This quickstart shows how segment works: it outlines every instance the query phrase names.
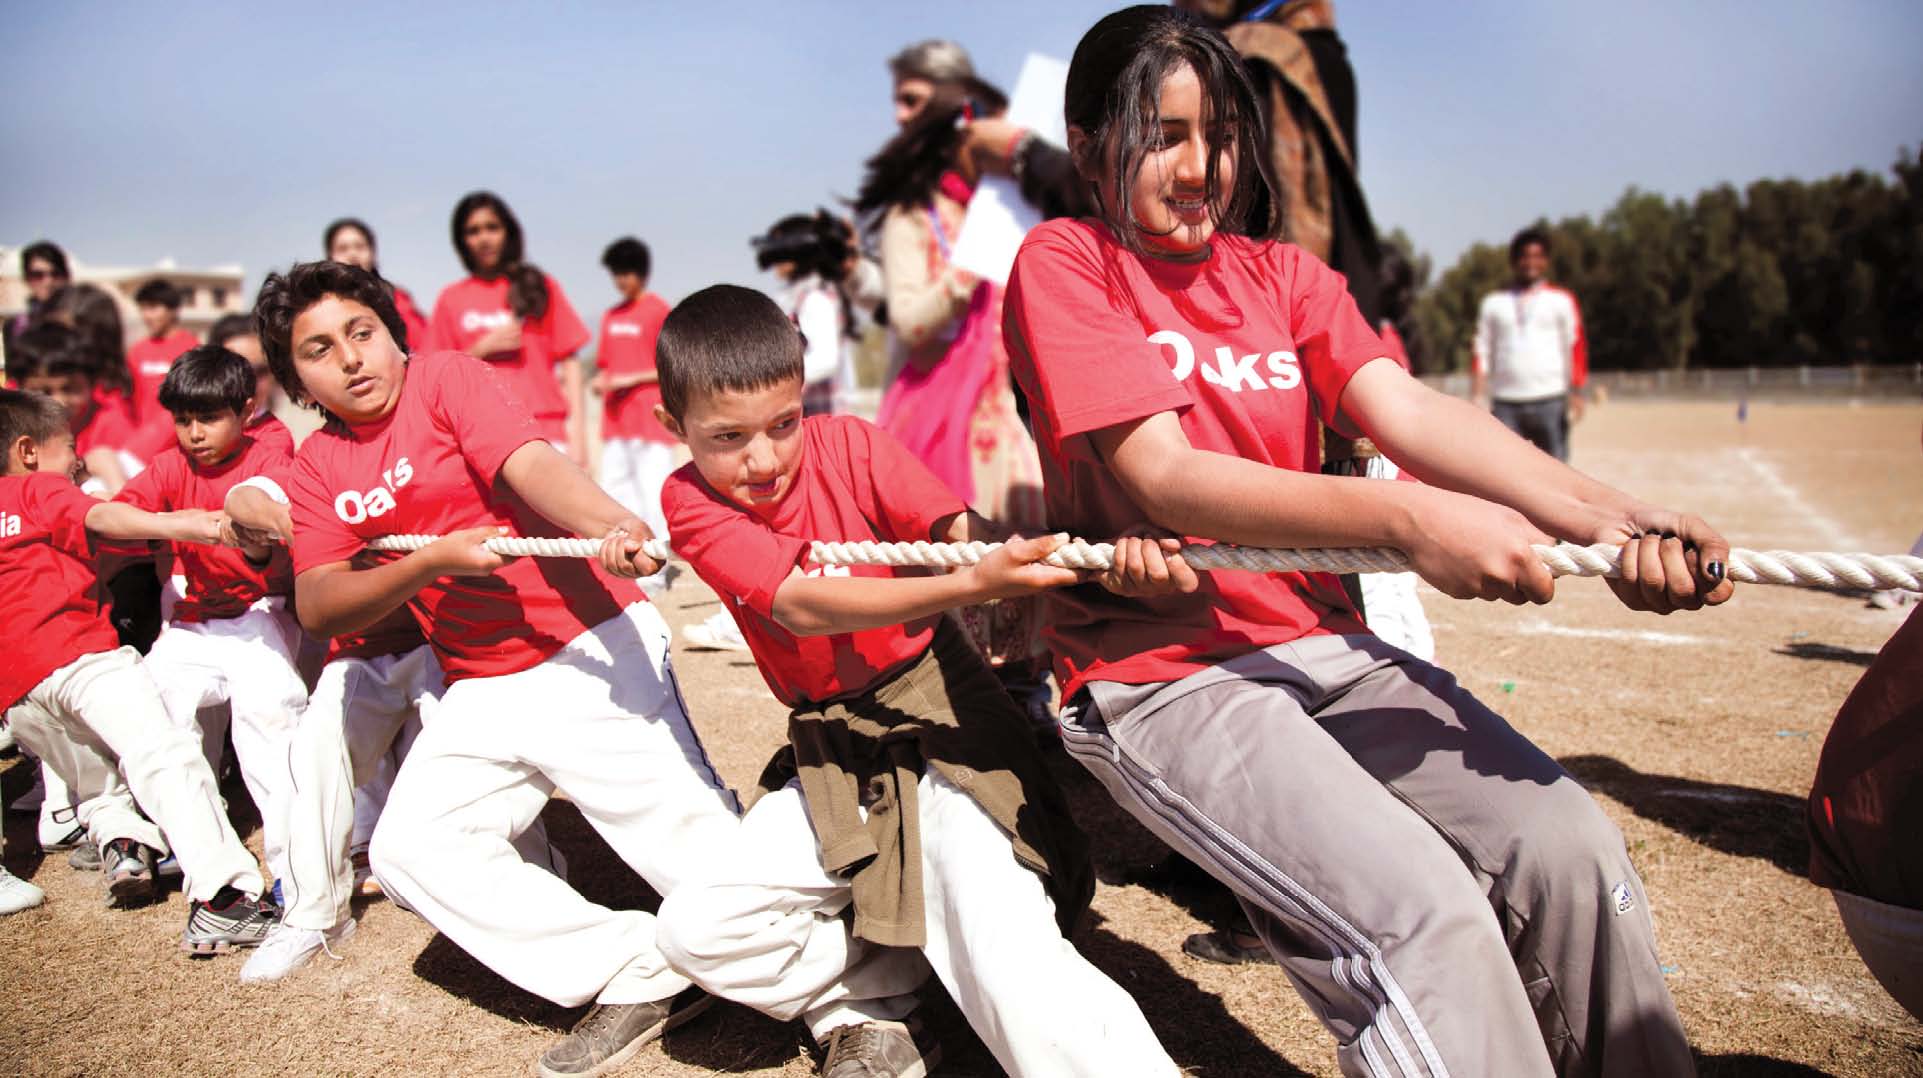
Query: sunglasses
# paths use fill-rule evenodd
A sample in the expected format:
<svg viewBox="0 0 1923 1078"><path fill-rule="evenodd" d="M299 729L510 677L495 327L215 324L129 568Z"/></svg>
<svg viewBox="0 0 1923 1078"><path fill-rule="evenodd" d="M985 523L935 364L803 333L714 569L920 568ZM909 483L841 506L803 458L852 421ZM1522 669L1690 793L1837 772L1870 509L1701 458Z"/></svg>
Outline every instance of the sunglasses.
<svg viewBox="0 0 1923 1078"><path fill-rule="evenodd" d="M41 268L33 268L27 270L24 276L26 280L33 281L56 278L60 275L51 269Z"/></svg>

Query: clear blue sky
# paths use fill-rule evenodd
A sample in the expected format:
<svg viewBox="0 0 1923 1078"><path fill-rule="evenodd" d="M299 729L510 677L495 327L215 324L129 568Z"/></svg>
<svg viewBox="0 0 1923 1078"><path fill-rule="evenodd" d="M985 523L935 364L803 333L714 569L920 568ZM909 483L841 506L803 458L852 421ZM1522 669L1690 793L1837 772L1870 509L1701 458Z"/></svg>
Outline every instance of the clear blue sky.
<svg viewBox="0 0 1923 1078"><path fill-rule="evenodd" d="M52 237L85 262L124 264L241 262L255 284L266 269L318 255L322 225L339 214L364 216L379 232L383 271L426 303L459 272L446 217L465 190L488 186L508 199L529 232L528 256L558 277L589 321L613 298L597 259L609 239L639 233L656 251L656 287L672 299L718 279L761 285L746 239L778 217L853 193L862 159L891 133L885 57L910 40L943 35L965 43L985 76L1007 84L1030 49L1064 57L1108 4L990 0L922 5L737 2L639 5L327 4L301 12L185 1L166 5L21 3L8 6L0 244ZM1475 240L1502 241L1525 220L1602 210L1630 184L1681 196L1717 182L1888 168L1901 146L1923 143L1923 4L1855 2L1383 3L1338 3L1338 20L1359 76L1362 175L1379 224L1402 227L1443 266Z"/></svg>

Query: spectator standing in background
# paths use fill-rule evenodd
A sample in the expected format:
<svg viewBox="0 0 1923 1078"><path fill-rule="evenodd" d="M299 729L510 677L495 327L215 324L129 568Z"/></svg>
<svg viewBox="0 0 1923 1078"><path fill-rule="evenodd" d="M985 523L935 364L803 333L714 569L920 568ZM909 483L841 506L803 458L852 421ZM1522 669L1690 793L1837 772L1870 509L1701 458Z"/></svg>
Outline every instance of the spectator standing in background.
<svg viewBox="0 0 1923 1078"><path fill-rule="evenodd" d="M772 272L787 286L780 300L784 312L801 332L805 344L803 406L806 415L833 413L837 389L852 382L849 340L853 330L851 305L842 288L854 242L851 226L824 209L813 215L797 214L780 219L764 234L753 239L759 269Z"/></svg>
<svg viewBox="0 0 1923 1078"><path fill-rule="evenodd" d="M408 291L383 277L379 271L376 239L371 227L356 217L343 217L329 224L324 234L324 252L328 259L362 268L382 279L390 289L407 335L407 341L400 342L404 350L420 349L425 345L428 335L427 321Z"/></svg>
<svg viewBox="0 0 1923 1078"><path fill-rule="evenodd" d="M1582 389L1587 379L1587 350L1577 301L1570 292L1547 282L1550 245L1548 234L1531 227L1518 233L1510 244L1510 260L1514 276L1510 286L1483 297L1478 314L1472 356L1472 398L1478 402L1489 400L1495 417L1507 427L1559 460L1567 461L1569 424L1582 416Z"/></svg>
<svg viewBox="0 0 1923 1078"><path fill-rule="evenodd" d="M589 461L581 416L583 372L571 359L592 338L556 280L525 260L522 228L507 204L491 192L475 191L459 200L450 223L454 246L469 276L446 287L435 302L425 345L413 344L415 352L444 349L462 352L491 363L516 400L530 411L543 438L584 466Z"/></svg>
<svg viewBox="0 0 1923 1078"><path fill-rule="evenodd" d="M602 318L596 360L595 388L603 398L602 443L599 474L601 488L645 522L657 537L667 536L660 498L662 485L675 466L672 437L654 416L654 408L661 400L655 357L656 339L671 307L658 295L646 289L652 269L650 248L636 237L622 237L607 247L601 260L622 300L607 311ZM652 591L661 584L658 576L643 579L643 588Z"/></svg>
<svg viewBox="0 0 1923 1078"><path fill-rule="evenodd" d="M127 360L132 375L134 415L140 431L132 451L143 460L149 460L175 444L172 417L159 403L159 389L176 358L200 343L197 336L179 325L179 314L182 298L177 288L165 279L155 279L142 284L135 294L135 302L147 334L128 349Z"/></svg>
<svg viewBox="0 0 1923 1078"><path fill-rule="evenodd" d="M1006 97L976 77L967 53L951 41L926 41L910 46L891 59L899 133L869 159L855 207L864 220L878 219L886 320L895 354L894 371L875 420L972 508L1021 532L1043 526L1040 459L1021 417L1002 338L1002 287L953 265L950 256L984 165L983 156L970 150L970 128L1003 114ZM1027 598L959 609L955 616L1033 720L1050 725L1037 601ZM1037 143L1019 128L1006 124L1003 160L1019 160L1024 145Z"/></svg>
<svg viewBox="0 0 1923 1078"><path fill-rule="evenodd" d="M27 288L28 298L26 310L7 321L4 328L6 344L10 347L14 337L42 315L45 308L56 292L68 285L71 280L70 264L63 250L48 240L29 244L20 254L21 274Z"/></svg>

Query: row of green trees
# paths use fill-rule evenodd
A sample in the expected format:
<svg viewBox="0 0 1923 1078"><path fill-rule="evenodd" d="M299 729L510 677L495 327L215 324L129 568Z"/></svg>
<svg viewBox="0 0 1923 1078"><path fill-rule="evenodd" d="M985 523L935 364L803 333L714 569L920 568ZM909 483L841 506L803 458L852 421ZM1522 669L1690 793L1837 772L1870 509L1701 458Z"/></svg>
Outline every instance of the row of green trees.
<svg viewBox="0 0 1923 1078"><path fill-rule="evenodd" d="M1815 181L1762 180L1740 191L1728 184L1701 192L1693 201L1671 200L1632 187L1599 221L1586 216L1537 223L1553 235L1552 279L1574 291L1583 309L1593 370L1900 363L1923 360L1923 164L1905 148L1888 176L1859 171ZM1420 342L1420 370L1438 372L1466 368L1480 298L1510 281L1506 237L1500 245L1477 244L1430 285L1428 259L1411 256L1419 292L1402 321L1405 336ZM1409 252L1408 239L1397 231L1388 240Z"/></svg>

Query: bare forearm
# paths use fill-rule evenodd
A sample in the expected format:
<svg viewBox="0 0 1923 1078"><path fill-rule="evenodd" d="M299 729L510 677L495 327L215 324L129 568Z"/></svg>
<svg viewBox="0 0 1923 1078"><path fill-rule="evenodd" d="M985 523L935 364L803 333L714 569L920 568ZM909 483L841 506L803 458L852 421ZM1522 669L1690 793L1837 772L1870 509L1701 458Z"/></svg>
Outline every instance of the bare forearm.
<svg viewBox="0 0 1923 1078"><path fill-rule="evenodd" d="M1481 409L1405 378L1407 385L1358 418L1375 444L1400 466L1425 483L1503 504L1519 511L1541 530L1562 538L1585 538L1595 532L1602 521L1628 519L1640 505L1638 500L1573 469L1531 446Z"/></svg>
<svg viewBox="0 0 1923 1078"><path fill-rule="evenodd" d="M1124 486L1154 524L1174 532L1247 545L1289 547L1400 546L1409 529L1415 526L1417 487L1290 471L1219 453L1189 448L1162 457L1155 469L1124 479ZM1111 537L1085 536L1096 541Z"/></svg>
<svg viewBox="0 0 1923 1078"><path fill-rule="evenodd" d="M397 560L367 569L350 569L345 563L319 567L300 574L296 580L296 605L302 627L315 636L330 637L356 632L372 626L405 603L443 573L419 550Z"/></svg>
<svg viewBox="0 0 1923 1078"><path fill-rule="evenodd" d="M256 487L242 485L232 488L225 497L223 507L229 518L238 525L258 532L275 534L285 540L292 537L291 515L288 508L264 491Z"/></svg>
<svg viewBox="0 0 1923 1078"><path fill-rule="evenodd" d="M775 620L795 636L817 636L852 632L894 625L998 597L988 593L971 569L923 577L810 577L797 575L784 582L776 594L773 610Z"/></svg>
<svg viewBox="0 0 1923 1078"><path fill-rule="evenodd" d="M208 538L204 530L207 517L203 511L187 511L152 513L123 502L103 502L88 509L85 522L87 529L95 535L112 540L129 541L207 542Z"/></svg>
<svg viewBox="0 0 1923 1078"><path fill-rule="evenodd" d="M543 441L530 441L512 453L501 469L501 479L534 510L555 525L581 536L602 537L633 515L608 495L575 463Z"/></svg>

